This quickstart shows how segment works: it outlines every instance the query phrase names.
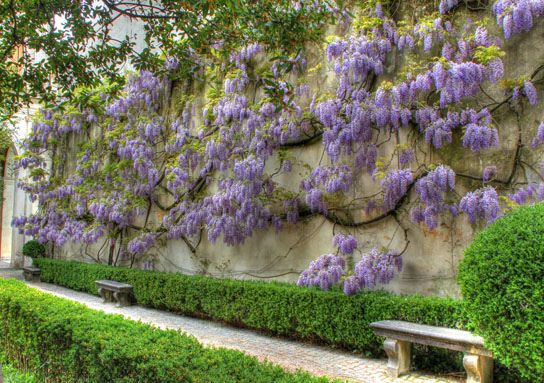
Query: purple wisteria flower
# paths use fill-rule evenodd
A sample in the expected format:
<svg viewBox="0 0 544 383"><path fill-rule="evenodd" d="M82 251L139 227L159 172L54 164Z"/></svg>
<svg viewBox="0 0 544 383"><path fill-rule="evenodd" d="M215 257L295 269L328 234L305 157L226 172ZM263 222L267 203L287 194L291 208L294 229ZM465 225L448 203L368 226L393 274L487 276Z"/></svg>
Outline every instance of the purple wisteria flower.
<svg viewBox="0 0 544 383"><path fill-rule="evenodd" d="M323 255L311 262L308 268L301 273L297 283L300 286L316 286L324 290L329 290L332 286L340 281L344 272L345 262L342 257L331 254Z"/></svg>
<svg viewBox="0 0 544 383"><path fill-rule="evenodd" d="M130 254L142 254L149 250L149 249L155 245L156 239L156 234L150 233L143 233L138 236L130 241L127 246L127 249Z"/></svg>
<svg viewBox="0 0 544 383"><path fill-rule="evenodd" d="M479 189L473 192L469 192L461 199L459 207L461 211L468 215L469 219L472 224L475 224L478 219L484 220L488 224L496 220L500 213L499 197L495 189L491 187L488 187L483 189Z"/></svg>
<svg viewBox="0 0 544 383"><path fill-rule="evenodd" d="M535 19L544 16L544 0L499 0L494 3L492 9L494 14L495 14L497 22L503 29L505 38L509 40L513 35L529 31L534 25Z"/></svg>
<svg viewBox="0 0 544 383"><path fill-rule="evenodd" d="M401 167L405 167L415 159L415 153L413 149L404 149L406 150L401 150L399 156L399 163Z"/></svg>
<svg viewBox="0 0 544 383"><path fill-rule="evenodd" d="M455 173L451 169L444 165L440 165L435 169L431 171L425 176L418 180L415 185L415 189L418 194L423 206L416 206L411 211L411 219L415 222L423 222L432 230L438 226L438 216L443 212L449 211L451 213L455 213L455 207L446 203L445 198L446 192L455 190Z"/></svg>
<svg viewBox="0 0 544 383"><path fill-rule="evenodd" d="M168 70L170 72L174 72L178 69L180 64L176 57L167 57L164 64L167 71Z"/></svg>
<svg viewBox="0 0 544 383"><path fill-rule="evenodd" d="M384 204L383 202L384 209L388 210L394 208L399 200L405 195L413 181L412 170L393 170L384 177L381 182L381 186L384 193Z"/></svg>
<svg viewBox="0 0 544 383"><path fill-rule="evenodd" d="M354 236L350 235L336 234L333 239L333 244L334 246L338 246L339 250L344 254L349 255L353 254L354 250L357 248L358 244L356 239Z"/></svg>
<svg viewBox="0 0 544 383"><path fill-rule="evenodd" d="M346 295L353 295L365 288L372 288L379 284L387 284L394 278L395 272L400 272L402 269L402 259L395 251L390 251L383 253L374 248L369 253L363 254L362 258L355 266L354 275L347 278L344 282L343 290Z"/></svg>
<svg viewBox="0 0 544 383"><path fill-rule="evenodd" d="M486 149L494 148L499 146L499 142L498 133L497 129L484 125L480 125L472 123L467 125L463 139L463 146L471 149L472 151L477 152Z"/></svg>
<svg viewBox="0 0 544 383"><path fill-rule="evenodd" d="M441 14L445 14L458 5L459 1L460 0L441 0L439 6L439 10Z"/></svg>
<svg viewBox="0 0 544 383"><path fill-rule="evenodd" d="M534 149L535 149L544 142L544 122L543 122L538 126L536 134L531 143L531 147Z"/></svg>
<svg viewBox="0 0 544 383"><path fill-rule="evenodd" d="M527 80L526 80L523 85L523 91L530 105L536 105L538 102L538 92L537 90L531 81Z"/></svg>
<svg viewBox="0 0 544 383"><path fill-rule="evenodd" d="M531 183L525 187L521 187L514 193L508 195L508 198L512 201L520 205L523 205L532 203L536 203L544 201L544 182L539 183Z"/></svg>
<svg viewBox="0 0 544 383"><path fill-rule="evenodd" d="M484 182L488 182L494 179L497 175L497 167L495 166L488 166L483 169L482 177Z"/></svg>

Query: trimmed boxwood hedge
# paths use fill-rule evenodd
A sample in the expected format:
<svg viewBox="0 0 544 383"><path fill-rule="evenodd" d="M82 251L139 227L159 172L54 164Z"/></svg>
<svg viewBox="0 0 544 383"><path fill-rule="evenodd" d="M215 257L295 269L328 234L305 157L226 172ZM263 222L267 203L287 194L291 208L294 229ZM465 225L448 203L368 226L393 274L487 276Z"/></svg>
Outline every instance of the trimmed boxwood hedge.
<svg viewBox="0 0 544 383"><path fill-rule="evenodd" d="M135 297L139 304L192 316L216 320L277 335L323 343L363 353L367 356L384 357L382 339L373 335L369 323L380 320L393 319L457 328L463 328L465 322L462 302L452 299L418 296L400 296L378 291L370 291L347 297L340 290L327 292L311 288L304 288L285 283L210 278L203 276L191 276L175 273L148 271L42 258L34 262L41 270L41 277L44 282L48 282L97 295L95 281L99 279L111 279L133 285ZM461 371L461 354L417 345L414 354L415 367L435 371L454 370Z"/></svg>
<svg viewBox="0 0 544 383"><path fill-rule="evenodd" d="M197 382L201 383L236 382L294 382L298 383L327 382L327 378L317 378L304 373L289 373L268 363L260 363L257 359L233 350L205 348L193 338L171 330L165 331L141 323L130 321L118 315L109 315L88 308L83 305L50 295L25 286L21 281L0 279L0 349L3 357L16 367L34 373L38 381L64 383L83 382L152 383Z"/></svg>
<svg viewBox="0 0 544 383"><path fill-rule="evenodd" d="M37 383L33 375L29 373L22 372L16 369L9 365L2 363L3 377L5 383Z"/></svg>
<svg viewBox="0 0 544 383"><path fill-rule="evenodd" d="M485 338L488 347L493 351L495 358L504 365L515 368L521 376L532 382L544 382L544 203L530 207L521 207L506 215L478 234L474 241L466 250L464 259L460 265L459 280L464 299L467 301L467 315L474 330Z"/></svg>

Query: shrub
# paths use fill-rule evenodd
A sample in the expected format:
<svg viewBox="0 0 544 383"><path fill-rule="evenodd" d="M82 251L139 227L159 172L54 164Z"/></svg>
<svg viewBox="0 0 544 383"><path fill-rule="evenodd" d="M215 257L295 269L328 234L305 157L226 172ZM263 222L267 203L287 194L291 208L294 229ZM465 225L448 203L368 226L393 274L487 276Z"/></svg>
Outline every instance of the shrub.
<svg viewBox="0 0 544 383"><path fill-rule="evenodd" d="M466 252L460 267L459 279L463 296L466 301L470 326L485 339L487 345L502 364L517 369L521 376L533 382L544 382L544 203L536 206L519 208L500 219L479 234Z"/></svg>
<svg viewBox="0 0 544 383"><path fill-rule="evenodd" d="M2 363L3 377L5 383L35 383L36 381L33 375L28 373L21 372L9 365L3 364Z"/></svg>
<svg viewBox="0 0 544 383"><path fill-rule="evenodd" d="M0 279L0 342L5 358L16 367L33 371L38 381L66 383L79 382L165 383L182 382L285 382L328 382L326 378L316 378L304 373L289 373L268 363L259 363L257 359L233 350L205 348L193 338L171 330L165 331L115 315L108 315L76 303L28 288L22 282Z"/></svg>
<svg viewBox="0 0 544 383"><path fill-rule="evenodd" d="M36 240L30 240L23 245L22 252L24 256L29 256L27 257L35 258L44 257L46 251L44 245L43 245Z"/></svg>
<svg viewBox="0 0 544 383"><path fill-rule="evenodd" d="M99 279L110 279L133 284L135 297L139 304L192 316L216 320L277 335L319 342L361 352L368 356L384 357L382 340L374 335L368 323L379 320L394 319L451 327L463 327L464 320L462 304L458 301L451 299L417 296L399 296L377 291L367 291L348 298L340 290L322 291L316 288L306 288L284 283L234 280L130 269L43 258L36 261L41 270L41 280L97 295L95 281ZM436 370L461 369L460 354L438 349L417 346L415 352L415 365L420 368Z"/></svg>

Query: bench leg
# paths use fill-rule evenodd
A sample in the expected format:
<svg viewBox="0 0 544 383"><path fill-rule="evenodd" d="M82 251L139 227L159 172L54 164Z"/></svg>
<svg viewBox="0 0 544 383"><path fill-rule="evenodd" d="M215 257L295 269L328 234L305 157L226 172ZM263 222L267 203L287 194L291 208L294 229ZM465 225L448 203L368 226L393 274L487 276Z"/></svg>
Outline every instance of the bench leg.
<svg viewBox="0 0 544 383"><path fill-rule="evenodd" d="M104 288L99 288L98 291L99 294L102 298L104 303L112 302L112 293Z"/></svg>
<svg viewBox="0 0 544 383"><path fill-rule="evenodd" d="M117 302L117 307L121 307L130 306L131 304L129 294L125 293L115 292L113 294L114 298Z"/></svg>
<svg viewBox="0 0 544 383"><path fill-rule="evenodd" d="M35 282L37 279L34 274L33 274L29 272L25 272L23 273L25 281L30 282Z"/></svg>
<svg viewBox="0 0 544 383"><path fill-rule="evenodd" d="M391 376L396 378L404 374L410 370L411 358L411 342L402 341L386 338L384 342L384 348L386 353L388 357L388 363L387 365L388 371Z"/></svg>
<svg viewBox="0 0 544 383"><path fill-rule="evenodd" d="M463 364L465 369L467 373L467 383L492 383L493 379L493 359L489 357L479 355L469 354L465 354L463 360Z"/></svg>

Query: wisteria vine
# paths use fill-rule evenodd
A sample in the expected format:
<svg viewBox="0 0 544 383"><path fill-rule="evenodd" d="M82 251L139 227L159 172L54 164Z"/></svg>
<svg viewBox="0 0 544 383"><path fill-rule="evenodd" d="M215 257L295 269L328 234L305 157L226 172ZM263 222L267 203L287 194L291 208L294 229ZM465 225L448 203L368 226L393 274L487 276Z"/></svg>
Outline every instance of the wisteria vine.
<svg viewBox="0 0 544 383"><path fill-rule="evenodd" d="M428 231L438 227L443 216L464 213L471 224L490 223L515 204L534 203L544 199L544 182L530 183L514 190L511 179L509 193L496 189L497 168L490 163L484 168L477 189L458 195L455 171L445 163L428 164L407 137L412 132L434 151L455 143L476 154L500 147L499 132L493 116L496 105L537 105L543 68L523 78L506 81L503 63L502 36L493 36L484 23L470 22L458 28L451 17L460 1L440 1L439 12L419 18L412 26L400 25L381 2L368 2L352 20L346 11L332 7L328 2L295 2L293 6L336 13L351 27L342 37L331 36L323 54L328 66L320 70L334 77L334 88L312 90L308 78L319 69L309 68L304 52L265 61L271 53L261 44L251 42L223 56L227 58L221 65L212 65L205 56L196 58L199 74L212 73L215 84L208 93L205 105L199 105L189 93L184 94L179 113L169 103L178 60L172 56L165 61L166 75L142 71L130 76L124 89L101 88L89 90L68 108L44 109L37 116L19 164L30 176L19 184L42 207L37 215L14 218L14 226L43 242L60 248L69 242L108 245L108 264L135 260L165 240L182 239L194 253L205 233L212 243L220 239L228 245L239 245L258 230L292 224L311 214L320 214L334 221L347 196L362 180L378 185L380 192L363 197L363 210L370 220L397 213L401 205L408 204L412 221ZM347 295L391 281L402 266L402 253L391 249L371 249L351 268L346 260L359 248L354 236L334 236L338 254L321 255L301 274L298 284L328 289L341 282ZM491 9L506 38L529 31L544 13L543 0L496 1ZM321 139L325 160L310 169L295 192L277 182L277 174L290 174L298 160L289 157L288 148ZM473 101L487 87L505 85L505 101L478 108ZM399 53L418 60L406 63L392 81L388 59ZM76 137L80 150L76 158L68 159L59 146ZM537 151L544 142L544 122L527 146ZM99 251L96 260L102 262Z"/></svg>

